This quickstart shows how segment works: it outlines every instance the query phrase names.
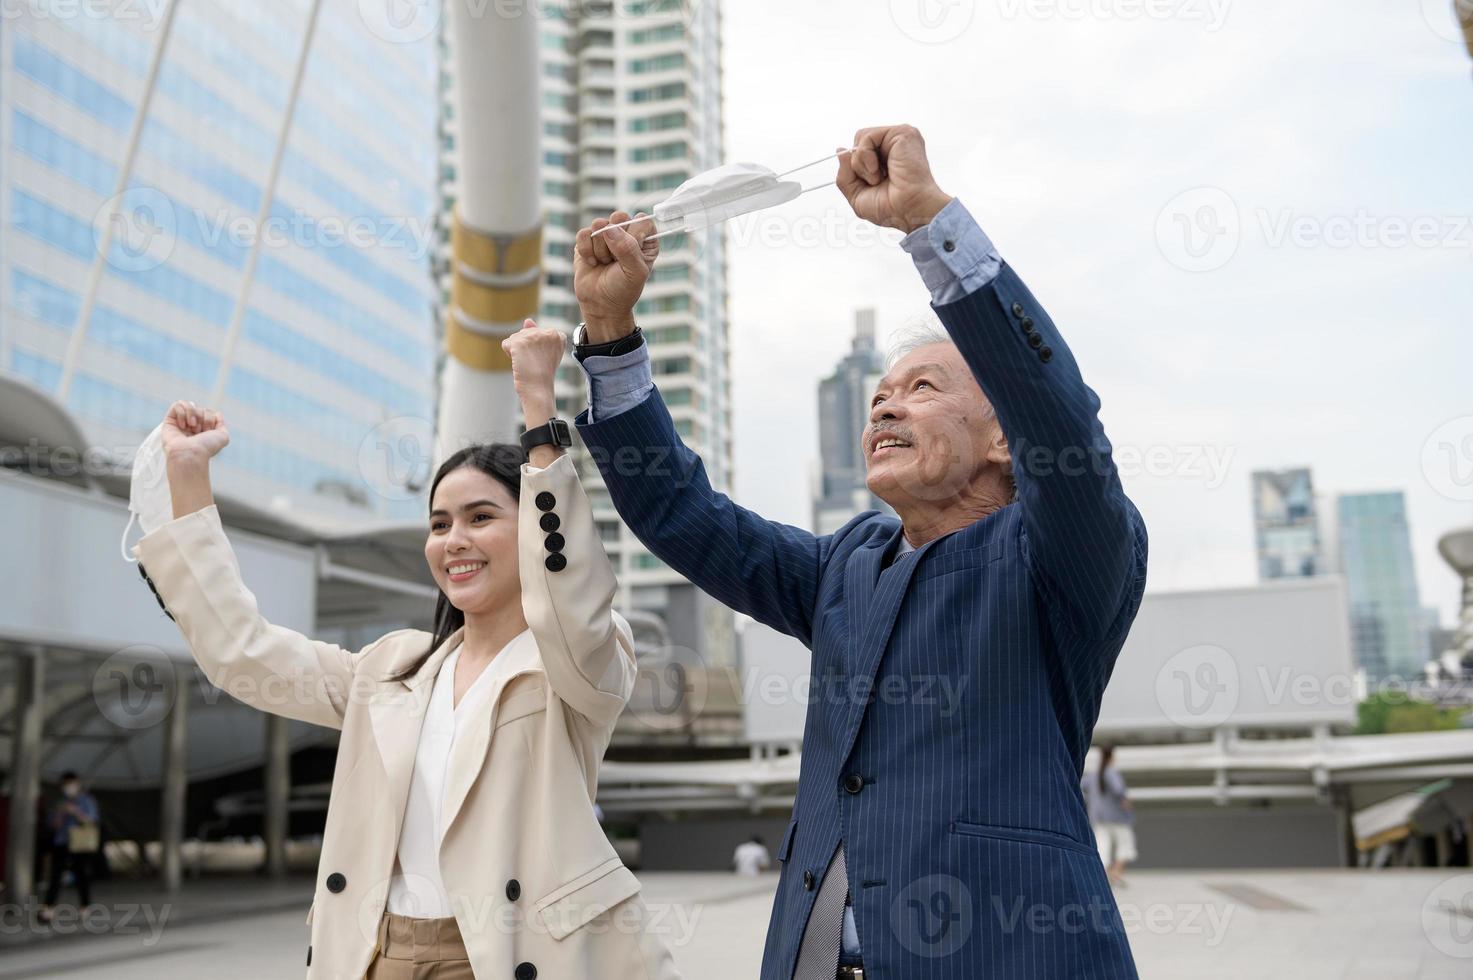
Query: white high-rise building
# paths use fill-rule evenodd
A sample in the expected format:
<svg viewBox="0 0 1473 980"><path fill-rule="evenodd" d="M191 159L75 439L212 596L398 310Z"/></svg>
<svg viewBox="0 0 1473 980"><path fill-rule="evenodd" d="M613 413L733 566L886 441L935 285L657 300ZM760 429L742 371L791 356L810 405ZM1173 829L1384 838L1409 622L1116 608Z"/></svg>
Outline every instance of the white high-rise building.
<svg viewBox="0 0 1473 980"><path fill-rule="evenodd" d="M572 332L580 316L572 285L572 245L578 228L615 210L646 211L688 178L723 161L719 3L709 0L649 0L605 5L568 4L560 17L548 4L529 6L539 14L543 62L541 93L545 254L540 323ZM728 492L732 482L732 462L725 239L720 229L661 239L661 256L635 315L648 340L656 381L684 441L704 459L713 487ZM603 541L618 570L623 608L649 610L664 617L674 644L695 649L708 664L727 664L733 656L732 615L650 554L618 519L595 468L584 458L579 467L594 504ZM442 135L442 192L446 228L457 190L453 148L461 127L447 98L452 87L445 78ZM581 369L569 360L560 390L560 412L571 419L586 398Z"/></svg>

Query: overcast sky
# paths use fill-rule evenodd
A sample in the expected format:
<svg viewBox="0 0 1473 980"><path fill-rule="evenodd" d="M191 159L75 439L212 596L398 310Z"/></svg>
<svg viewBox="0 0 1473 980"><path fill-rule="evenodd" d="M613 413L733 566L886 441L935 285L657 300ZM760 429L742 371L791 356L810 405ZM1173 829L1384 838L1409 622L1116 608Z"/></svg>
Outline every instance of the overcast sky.
<svg viewBox="0 0 1473 980"><path fill-rule="evenodd" d="M849 142L858 127L909 121L925 134L938 181L963 200L1055 319L1103 403L1103 422L1118 452L1133 454L1123 482L1149 523L1151 591L1247 584L1256 580L1249 485L1254 468L1310 465L1319 492L1406 491L1421 597L1452 617L1459 584L1435 552L1439 534L1473 520L1473 62L1455 34L1450 0L1257 0L845 0L744 0L724 6L727 156L786 170ZM810 474L817 456L816 385L849 347L855 308L877 307L882 339L928 312L928 295L894 237L867 233L833 188L730 224L737 500L771 517L808 527ZM802 173L808 184L832 178L833 165Z"/></svg>

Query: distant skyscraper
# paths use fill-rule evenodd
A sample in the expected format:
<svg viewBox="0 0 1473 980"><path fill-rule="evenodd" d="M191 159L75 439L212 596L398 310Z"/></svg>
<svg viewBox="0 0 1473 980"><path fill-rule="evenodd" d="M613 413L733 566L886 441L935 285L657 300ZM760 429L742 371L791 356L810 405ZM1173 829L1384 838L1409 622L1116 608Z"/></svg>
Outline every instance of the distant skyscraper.
<svg viewBox="0 0 1473 980"><path fill-rule="evenodd" d="M354 0L326 0L322 6L266 229L254 229L308 22L308 4L180 0L129 180L65 400L93 445L126 452L160 421L172 399L209 400L255 239L261 246L221 407L231 426L232 446L217 460L217 487L261 507L283 504L350 523L368 517L423 517L423 493L386 459L375 430L395 417L431 418L433 398L433 298L425 230L435 211L435 123L438 101L434 43L387 43L369 31ZM0 366L57 395L123 164L167 4L84 4L34 0L7 8L0 36Z"/></svg>
<svg viewBox="0 0 1473 980"><path fill-rule="evenodd" d="M1252 474L1257 553L1260 580L1313 576L1323 572L1323 559L1311 473L1307 468L1277 471L1259 471Z"/></svg>
<svg viewBox="0 0 1473 980"><path fill-rule="evenodd" d="M1419 676L1429 656L1427 618L1419 602L1404 496L1401 492L1341 495L1336 507L1341 568L1346 579L1350 607L1352 640L1356 661L1372 678L1394 675L1405 677Z"/></svg>
<svg viewBox="0 0 1473 980"><path fill-rule="evenodd" d="M863 510L877 509L889 514L894 512L868 490L865 479L866 469L861 437L869 417L869 400L884 371L884 361L875 344L875 311L871 309L856 310L855 333L851 350L838 364L833 374L820 382L818 395L820 456L814 490L814 531L820 534L831 533Z"/></svg>

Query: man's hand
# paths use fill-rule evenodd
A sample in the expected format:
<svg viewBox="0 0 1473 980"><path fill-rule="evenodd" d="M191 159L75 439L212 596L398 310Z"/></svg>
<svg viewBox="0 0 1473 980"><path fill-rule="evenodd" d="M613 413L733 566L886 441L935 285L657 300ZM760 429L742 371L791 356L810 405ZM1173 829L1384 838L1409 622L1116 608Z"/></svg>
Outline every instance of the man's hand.
<svg viewBox="0 0 1473 980"><path fill-rule="evenodd" d="M858 217L884 227L896 228L907 234L929 223L951 199L937 185L931 173L922 136L913 126L901 125L862 129L856 134L853 153L841 153L837 184Z"/></svg>
<svg viewBox="0 0 1473 980"><path fill-rule="evenodd" d="M587 330L586 343L607 343L632 333L635 328L633 310L641 295L659 251L659 241L649 239L656 232L653 221L647 218L622 228L611 228L594 238L593 232L610 225L629 220L631 215L617 210L607 219L596 219L591 226L580 230L576 236L574 260L574 289Z"/></svg>
<svg viewBox="0 0 1473 980"><path fill-rule="evenodd" d="M557 369L562 359L566 345L564 334L556 328L539 328L533 319L526 319L521 330L503 340L501 346L511 359L514 386L523 407L529 426L541 425L554 415L556 410L554 383Z"/></svg>

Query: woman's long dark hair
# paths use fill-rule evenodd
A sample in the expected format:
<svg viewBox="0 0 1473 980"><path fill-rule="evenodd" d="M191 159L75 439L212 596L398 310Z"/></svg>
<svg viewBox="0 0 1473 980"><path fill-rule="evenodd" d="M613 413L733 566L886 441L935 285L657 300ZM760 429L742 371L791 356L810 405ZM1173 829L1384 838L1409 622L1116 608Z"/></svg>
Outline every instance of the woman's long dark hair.
<svg viewBox="0 0 1473 980"><path fill-rule="evenodd" d="M474 467L499 482L508 489L514 499L520 500L521 467L527 460L527 455L519 445L499 443L474 445L461 449L446 459L437 472L430 487L429 504L432 509L436 489L445 476L463 466ZM442 589L437 596L432 640L427 650L389 680L406 681L415 675L439 646L464 624L464 614L451 603Z"/></svg>
<svg viewBox="0 0 1473 980"><path fill-rule="evenodd" d="M1112 762L1114 749L1112 745L1106 745L1100 746L1101 760L1097 775L1099 792L1102 796L1106 794L1105 773Z"/></svg>

